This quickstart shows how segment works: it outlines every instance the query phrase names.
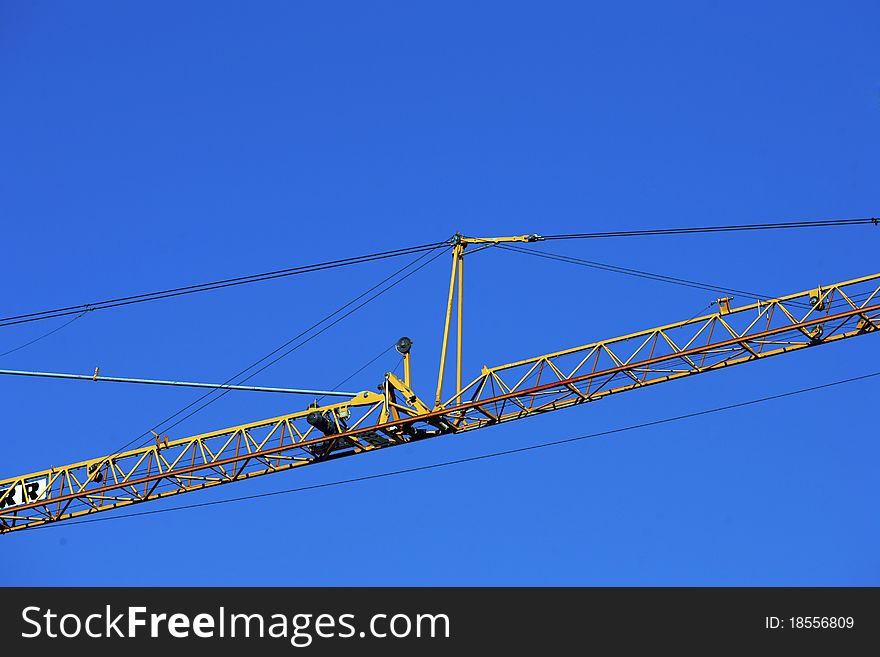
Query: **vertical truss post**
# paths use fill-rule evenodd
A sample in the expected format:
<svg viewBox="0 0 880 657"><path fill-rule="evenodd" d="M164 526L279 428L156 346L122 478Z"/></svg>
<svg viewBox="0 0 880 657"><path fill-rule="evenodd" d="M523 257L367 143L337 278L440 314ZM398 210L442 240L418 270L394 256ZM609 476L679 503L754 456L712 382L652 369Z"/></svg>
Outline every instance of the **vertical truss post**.
<svg viewBox="0 0 880 657"><path fill-rule="evenodd" d="M449 338L449 332L451 321L454 297L456 290L456 280L459 269L459 263L463 256L464 244L461 239L461 235L458 232L455 236L452 265L449 287L442 343L437 386L435 398L435 407L439 407L442 403L442 393ZM461 330L461 322L459 317L459 330ZM458 289L461 290L461 284Z"/></svg>
<svg viewBox="0 0 880 657"><path fill-rule="evenodd" d="M466 247L470 244L479 245L471 254L500 243L517 242L532 242L542 240L539 235L526 235L507 237L479 238L468 237L456 233L453 239L453 257L447 301L438 377L434 408L439 409L443 404L443 386L445 374L454 301L456 305L456 394L453 399L459 400L463 391L462 381L463 365L463 306L464 284L464 259Z"/></svg>
<svg viewBox="0 0 880 657"><path fill-rule="evenodd" d="M404 382L407 388L412 389L411 372L411 354L412 340L407 337L403 337L398 340L395 346L398 353L402 355L404 370Z"/></svg>
<svg viewBox="0 0 880 657"><path fill-rule="evenodd" d="M456 380L456 397L460 396L462 389L462 365L463 343L463 304L464 282L464 249L467 243L464 243L458 254L457 260L458 264L458 282L457 305L457 357Z"/></svg>

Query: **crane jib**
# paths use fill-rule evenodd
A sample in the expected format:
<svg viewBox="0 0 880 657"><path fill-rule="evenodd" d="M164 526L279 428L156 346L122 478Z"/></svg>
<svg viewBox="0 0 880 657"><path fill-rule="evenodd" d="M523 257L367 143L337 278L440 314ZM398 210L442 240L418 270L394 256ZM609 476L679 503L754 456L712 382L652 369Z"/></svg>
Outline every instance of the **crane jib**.
<svg viewBox="0 0 880 657"><path fill-rule="evenodd" d="M403 380L387 372L379 393L365 392L345 401L177 440L158 437L154 445L0 481L0 534L299 467L446 434L459 433L601 399L612 394L871 333L880 328L880 273L741 307L719 304L717 313L487 369L465 386L457 379L453 397L430 406L412 391L409 371L410 341L401 342L406 367ZM452 305L450 293L447 315L451 325ZM455 257L462 258L463 246L459 247Z"/></svg>

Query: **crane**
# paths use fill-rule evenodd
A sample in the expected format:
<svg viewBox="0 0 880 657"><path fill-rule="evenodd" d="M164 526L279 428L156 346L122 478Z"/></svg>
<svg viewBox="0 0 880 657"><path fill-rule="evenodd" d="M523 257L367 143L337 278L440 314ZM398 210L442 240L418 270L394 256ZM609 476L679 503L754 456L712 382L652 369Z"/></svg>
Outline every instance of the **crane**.
<svg viewBox="0 0 880 657"><path fill-rule="evenodd" d="M486 366L467 383L462 377L464 272L465 255L491 246L542 240L538 235L480 238L456 234L451 243L452 260L436 390L432 401L413 391L411 364L413 340L403 336L395 345L403 360L402 378L389 371L375 391L361 391L346 400L324 405L315 402L296 412L178 439L155 435L155 444L0 480L0 533L7 533L328 461L436 437L449 436L586 403L628 391L871 333L880 328L880 272L734 308L729 297L719 298L714 313L492 367ZM453 331L455 335L454 389L444 393L449 365Z"/></svg>

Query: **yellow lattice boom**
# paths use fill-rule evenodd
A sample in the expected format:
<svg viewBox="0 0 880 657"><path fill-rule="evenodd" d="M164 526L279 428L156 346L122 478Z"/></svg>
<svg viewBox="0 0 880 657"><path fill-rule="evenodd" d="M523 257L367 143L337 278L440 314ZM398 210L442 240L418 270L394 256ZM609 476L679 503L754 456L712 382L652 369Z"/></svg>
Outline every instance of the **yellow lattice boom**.
<svg viewBox="0 0 880 657"><path fill-rule="evenodd" d="M880 328L880 274L814 288L783 297L732 308L729 299L720 299L715 313L482 370L467 384L462 383L462 328L463 266L466 247L537 240L537 235L502 238L459 238L455 241L437 388L433 403L428 404L412 390L409 338L403 338L396 345L404 360L403 380L387 372L378 392L361 392L356 398L329 405L310 407L290 414L179 439L158 436L154 445L0 480L0 532L5 533L136 504L443 435L455 434L601 399L606 396L871 333ZM455 392L443 397L444 377L454 305L457 337Z"/></svg>

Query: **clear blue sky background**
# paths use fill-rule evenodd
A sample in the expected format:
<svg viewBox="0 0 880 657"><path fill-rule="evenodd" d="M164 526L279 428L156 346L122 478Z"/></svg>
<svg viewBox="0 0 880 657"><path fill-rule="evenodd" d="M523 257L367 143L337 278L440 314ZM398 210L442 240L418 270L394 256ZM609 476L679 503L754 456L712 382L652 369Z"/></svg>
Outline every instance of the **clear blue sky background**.
<svg viewBox="0 0 880 657"><path fill-rule="evenodd" d="M878 215L880 80L876 43L877 3L867 2L689 3L332 3L4 2L0 8L0 153L3 316L444 239L456 230L475 235L569 232ZM0 539L0 584L320 584L391 585L502 584L880 585L876 381L627 434L428 472L194 511L9 535ZM0 367L148 377L222 381L401 265L387 262L87 315L56 335L0 359ZM467 371L691 316L713 299L711 294L491 250L469 261L466 360ZM605 402L461 436L435 440L173 499L170 505L301 486L474 455L712 407L878 370L880 337L867 337L613 398ZM877 271L880 229L861 228L553 244L573 255L746 289L785 293ZM197 391L2 378L2 477L106 453L198 396ZM416 386L428 398L436 369L448 264L444 258L253 380L280 386L331 386L404 334L413 337ZM171 432L175 437L300 409L305 400L243 393L226 397ZM57 320L0 329L0 353L61 324ZM391 352L349 385L371 389L397 361Z"/></svg>

